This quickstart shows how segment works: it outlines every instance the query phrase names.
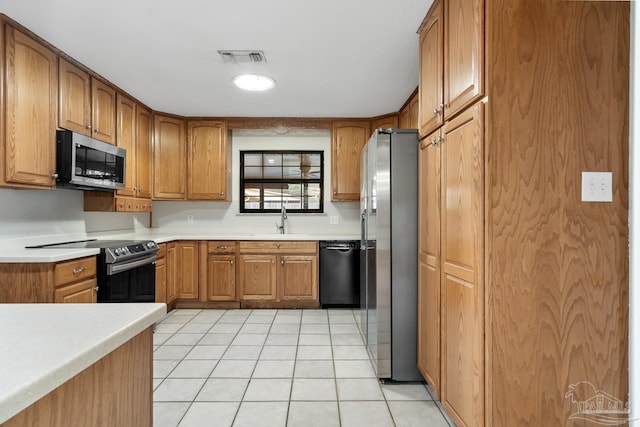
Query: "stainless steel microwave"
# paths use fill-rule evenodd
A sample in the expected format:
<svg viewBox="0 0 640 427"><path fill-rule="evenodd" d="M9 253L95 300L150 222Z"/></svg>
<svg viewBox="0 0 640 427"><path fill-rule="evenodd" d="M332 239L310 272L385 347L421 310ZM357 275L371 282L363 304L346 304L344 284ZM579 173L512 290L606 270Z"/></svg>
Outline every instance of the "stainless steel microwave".
<svg viewBox="0 0 640 427"><path fill-rule="evenodd" d="M84 190L115 190L124 188L125 182L126 150L69 130L58 130L56 134L56 186L64 188L74 188Z"/></svg>

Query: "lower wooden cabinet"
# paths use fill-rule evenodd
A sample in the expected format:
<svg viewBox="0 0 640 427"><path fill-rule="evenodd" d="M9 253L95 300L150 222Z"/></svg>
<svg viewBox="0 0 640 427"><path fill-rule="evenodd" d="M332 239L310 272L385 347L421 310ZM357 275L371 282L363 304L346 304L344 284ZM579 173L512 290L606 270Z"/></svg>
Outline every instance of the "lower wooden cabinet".
<svg viewBox="0 0 640 427"><path fill-rule="evenodd" d="M166 255L166 304L172 304L177 298L177 280L176 276L177 268L176 262L177 250L177 242L172 242L167 244Z"/></svg>
<svg viewBox="0 0 640 427"><path fill-rule="evenodd" d="M318 300L318 274L317 263L318 257L314 255L296 256L285 256L279 256L280 261L278 274L279 280L280 299L289 301L302 300Z"/></svg>
<svg viewBox="0 0 640 427"><path fill-rule="evenodd" d="M160 249L157 256L156 265L156 271L155 294L156 295L155 302L163 303L167 303L167 268L166 257L167 245L163 243L158 245Z"/></svg>
<svg viewBox="0 0 640 427"><path fill-rule="evenodd" d="M247 255L240 255L238 271L239 279L239 300L258 300L275 301L277 296L276 285L276 255L260 255L251 254Z"/></svg>
<svg viewBox="0 0 640 427"><path fill-rule="evenodd" d="M95 278L56 288L54 292L54 303L93 303L97 302L97 282Z"/></svg>
<svg viewBox="0 0 640 427"><path fill-rule="evenodd" d="M91 256L57 263L0 263L0 303L37 303L70 302L89 303L97 301L96 256Z"/></svg>
<svg viewBox="0 0 640 427"><path fill-rule="evenodd" d="M183 299L196 300L199 296L199 241L178 241L176 248L177 252L176 256L177 288L177 297Z"/></svg>
<svg viewBox="0 0 640 427"><path fill-rule="evenodd" d="M318 303L318 293L317 242L302 242L262 241L260 242L239 242L238 273L238 297L240 301L277 302L303 302Z"/></svg>
<svg viewBox="0 0 640 427"><path fill-rule="evenodd" d="M57 263L54 268L54 303L95 303L97 300L96 257L92 257L94 256Z"/></svg>
<svg viewBox="0 0 640 427"><path fill-rule="evenodd" d="M201 301L212 302L230 302L237 301L236 282L236 241L210 241L208 242L201 242L201 259L206 259L206 263L200 275L201 284L200 288L201 292Z"/></svg>

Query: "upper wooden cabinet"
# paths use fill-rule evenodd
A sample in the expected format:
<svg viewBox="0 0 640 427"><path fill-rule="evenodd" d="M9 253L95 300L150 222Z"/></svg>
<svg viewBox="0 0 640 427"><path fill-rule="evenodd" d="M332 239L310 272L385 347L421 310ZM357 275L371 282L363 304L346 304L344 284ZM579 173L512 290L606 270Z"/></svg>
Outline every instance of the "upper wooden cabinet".
<svg viewBox="0 0 640 427"><path fill-rule="evenodd" d="M59 126L112 144L116 144L116 90L101 81L91 76L85 71L63 59L60 59L59 70Z"/></svg>
<svg viewBox="0 0 640 427"><path fill-rule="evenodd" d="M420 42L419 128L421 139L484 95L484 0L435 0L420 29Z"/></svg>
<svg viewBox="0 0 640 427"><path fill-rule="evenodd" d="M0 32L4 52L2 76L4 88L4 101L1 106L4 119L4 127L0 141L0 185L9 187L50 189L55 187L55 134L57 122L57 113L56 109L58 72L57 57L52 51L14 28L7 25Z"/></svg>
<svg viewBox="0 0 640 427"><path fill-rule="evenodd" d="M65 60L61 58L59 62L59 126L66 129L90 136L92 135L91 128L91 79L88 73Z"/></svg>
<svg viewBox="0 0 640 427"><path fill-rule="evenodd" d="M121 212L148 212L152 211L151 190L151 138L152 116L151 112L124 95L117 93L117 145L126 150L127 157L125 183L125 188L114 192L84 191L84 211Z"/></svg>
<svg viewBox="0 0 640 427"><path fill-rule="evenodd" d="M98 139L111 144L116 144L116 91L111 87L92 77L92 134L94 138Z"/></svg>
<svg viewBox="0 0 640 427"><path fill-rule="evenodd" d="M160 114L154 114L153 167L153 198L158 199L169 199L184 200L186 196L185 192L186 172L186 161L185 124L184 120Z"/></svg>
<svg viewBox="0 0 640 427"><path fill-rule="evenodd" d="M444 0L444 6L444 101L444 119L447 120L481 97L484 92L483 82L484 74L484 10L485 0Z"/></svg>
<svg viewBox="0 0 640 427"><path fill-rule="evenodd" d="M136 110L136 161L135 165L136 169L136 195L140 198L150 199L152 194L151 168L152 156L152 131L153 127L152 116L152 112L138 104Z"/></svg>
<svg viewBox="0 0 640 427"><path fill-rule="evenodd" d="M393 114L382 117L377 118L371 121L371 131L381 128L387 129L390 128L398 128L398 122L399 118L398 114Z"/></svg>
<svg viewBox="0 0 640 427"><path fill-rule="evenodd" d="M356 201L360 199L360 173L361 153L370 136L370 122L361 120L351 120L349 121L337 121L333 123L332 130L332 149L331 153L332 159L331 163L332 175L332 201Z"/></svg>
<svg viewBox="0 0 640 427"><path fill-rule="evenodd" d="M227 141L227 130L226 123L222 121L189 121L188 125L187 138L187 167L188 171L187 178L187 199L192 200L230 200L230 180L229 175L231 168L230 150Z"/></svg>
<svg viewBox="0 0 640 427"><path fill-rule="evenodd" d="M399 113L399 128L406 129L418 129L418 93L414 91L414 93L405 104L402 108Z"/></svg>
<svg viewBox="0 0 640 427"><path fill-rule="evenodd" d="M118 93L117 98L117 145L126 150L125 184L125 188L117 191L118 195L136 196L136 167L137 163L136 150L136 106L134 101Z"/></svg>
<svg viewBox="0 0 640 427"><path fill-rule="evenodd" d="M151 112L124 95L117 94L117 145L125 149L127 153L127 162L125 188L117 191L118 195L150 198L151 194L150 164L151 160Z"/></svg>
<svg viewBox="0 0 640 427"><path fill-rule="evenodd" d="M422 138L441 125L444 117L443 82L443 15L442 0L436 0L433 4L422 27L419 40L420 80L418 96L419 108L419 134Z"/></svg>

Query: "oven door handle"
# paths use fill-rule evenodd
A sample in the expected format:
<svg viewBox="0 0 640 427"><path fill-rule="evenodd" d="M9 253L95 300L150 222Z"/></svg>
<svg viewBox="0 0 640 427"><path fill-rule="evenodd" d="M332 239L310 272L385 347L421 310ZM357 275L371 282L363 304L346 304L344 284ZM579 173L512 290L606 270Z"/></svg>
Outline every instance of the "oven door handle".
<svg viewBox="0 0 640 427"><path fill-rule="evenodd" d="M136 259L132 261L121 263L109 264L107 267L107 275L110 276L142 266L149 264L155 263L158 256L154 255L150 257L145 257L141 259Z"/></svg>

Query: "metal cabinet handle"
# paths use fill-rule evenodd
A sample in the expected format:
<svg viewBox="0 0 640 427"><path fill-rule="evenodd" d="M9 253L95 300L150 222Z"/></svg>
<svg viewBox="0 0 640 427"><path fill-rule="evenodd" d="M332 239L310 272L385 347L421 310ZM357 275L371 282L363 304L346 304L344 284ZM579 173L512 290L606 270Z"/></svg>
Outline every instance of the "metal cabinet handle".
<svg viewBox="0 0 640 427"><path fill-rule="evenodd" d="M436 115L438 115L439 111L437 108L433 110L433 114Z"/></svg>
<svg viewBox="0 0 640 427"><path fill-rule="evenodd" d="M54 172L52 175L53 180L54 179L57 179L59 176L60 175Z"/></svg>
<svg viewBox="0 0 640 427"><path fill-rule="evenodd" d="M99 286L97 286L94 288L97 293L99 290Z"/></svg>
<svg viewBox="0 0 640 427"><path fill-rule="evenodd" d="M73 275L74 274L78 274L84 271L84 267L78 267L80 268L76 268L72 270Z"/></svg>
<svg viewBox="0 0 640 427"><path fill-rule="evenodd" d="M284 265L285 263L285 261L283 260L281 260L281 265Z"/></svg>
<svg viewBox="0 0 640 427"><path fill-rule="evenodd" d="M91 125L86 125L86 129L90 130L92 128Z"/></svg>
<svg viewBox="0 0 640 427"><path fill-rule="evenodd" d="M230 264L233 265L234 263L234 261L232 260L230 260Z"/></svg>
<svg viewBox="0 0 640 427"><path fill-rule="evenodd" d="M227 246L225 245L221 245L223 246L218 246L218 249L222 250L226 250L227 248Z"/></svg>
<svg viewBox="0 0 640 427"><path fill-rule="evenodd" d="M276 261L272 260L272 264L275 264L275 262Z"/></svg>
<svg viewBox="0 0 640 427"><path fill-rule="evenodd" d="M224 191L220 192L220 195L223 196L224 196Z"/></svg>

